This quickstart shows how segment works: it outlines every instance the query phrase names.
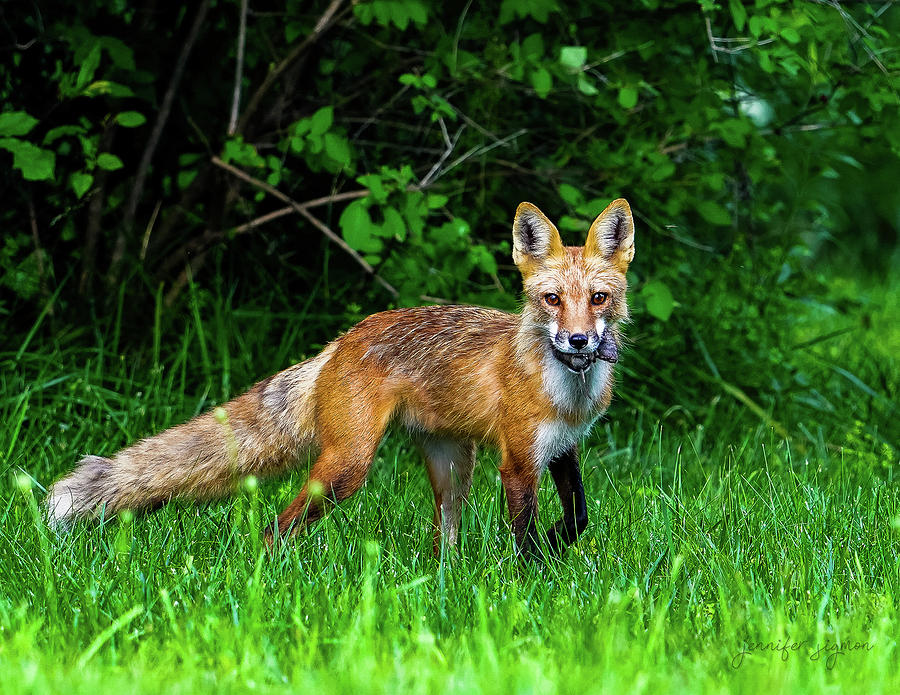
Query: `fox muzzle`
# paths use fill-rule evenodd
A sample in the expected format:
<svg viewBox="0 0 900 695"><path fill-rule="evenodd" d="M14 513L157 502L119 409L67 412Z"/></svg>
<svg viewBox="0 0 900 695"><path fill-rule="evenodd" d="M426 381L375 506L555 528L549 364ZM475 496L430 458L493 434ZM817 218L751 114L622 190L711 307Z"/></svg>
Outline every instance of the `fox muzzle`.
<svg viewBox="0 0 900 695"><path fill-rule="evenodd" d="M552 351L555 357L572 371L579 373L586 372L597 360L613 363L618 362L618 348L608 329L603 334L596 350L589 352L580 352L572 353L560 351L554 346Z"/></svg>

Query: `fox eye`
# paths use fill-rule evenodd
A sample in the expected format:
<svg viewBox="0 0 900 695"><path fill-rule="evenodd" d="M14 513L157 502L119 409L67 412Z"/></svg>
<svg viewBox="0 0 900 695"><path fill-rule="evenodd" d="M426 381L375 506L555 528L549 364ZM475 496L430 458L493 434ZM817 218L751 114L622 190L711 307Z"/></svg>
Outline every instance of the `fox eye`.
<svg viewBox="0 0 900 695"><path fill-rule="evenodd" d="M544 295L544 298L547 303L552 306L556 306L560 305L561 301L560 297L556 294L552 293L547 293L549 294Z"/></svg>
<svg viewBox="0 0 900 695"><path fill-rule="evenodd" d="M596 306L600 306L606 303L608 299L608 293L602 292L597 292L592 295L591 303Z"/></svg>

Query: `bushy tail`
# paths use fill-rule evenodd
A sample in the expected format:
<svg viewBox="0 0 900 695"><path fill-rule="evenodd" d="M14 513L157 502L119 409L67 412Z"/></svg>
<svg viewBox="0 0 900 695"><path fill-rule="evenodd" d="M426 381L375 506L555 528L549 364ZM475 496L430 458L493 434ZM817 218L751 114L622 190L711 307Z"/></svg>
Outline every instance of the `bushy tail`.
<svg viewBox="0 0 900 695"><path fill-rule="evenodd" d="M249 475L264 476L284 472L315 443L314 387L319 371L332 352L330 347L318 356L288 369L255 385L251 390L214 411L206 413L120 451L114 457L86 456L74 471L53 485L46 500L48 517L52 524L64 525L72 519L98 515L102 509L107 517L125 509L138 510L154 508L177 496L206 499L230 494L241 477Z"/></svg>

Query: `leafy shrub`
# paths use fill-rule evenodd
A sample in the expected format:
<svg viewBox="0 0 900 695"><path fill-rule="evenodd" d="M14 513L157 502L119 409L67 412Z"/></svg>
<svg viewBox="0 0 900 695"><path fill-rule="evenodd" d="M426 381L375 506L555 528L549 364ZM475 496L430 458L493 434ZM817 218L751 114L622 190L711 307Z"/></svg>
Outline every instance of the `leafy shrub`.
<svg viewBox="0 0 900 695"><path fill-rule="evenodd" d="M900 11L889 5L675 0L608 3L504 0L501 4L435 4L417 0L373 0L254 6L241 35L241 2L228 0L191 7L162 5L151 15L127 7L61 3L53 24L34 11L13 24L23 31L0 82L5 244L0 249L0 282L15 293L3 306L14 320L30 326L34 310L52 300L73 319L116 286L138 304L149 302L162 284L169 305L182 302L188 282L209 283L212 260L229 255L250 261L231 264L228 282L256 285L254 264L283 292L302 295L318 282L350 289L361 311L433 301L469 301L513 308L519 281L509 262L509 222L517 202L531 199L556 220L570 243L579 243L592 218L614 197L627 196L637 215L639 245L632 278L636 322L631 334L650 364L680 360L700 370L699 383L726 383L764 412L803 381L784 341L790 317L827 288L814 269L825 256L864 262L883 274L891 263L879 250L895 242L900 193L895 185L900 141L897 92L892 85ZM704 400L707 387L669 389L671 398ZM335 329L358 313L337 308Z"/></svg>

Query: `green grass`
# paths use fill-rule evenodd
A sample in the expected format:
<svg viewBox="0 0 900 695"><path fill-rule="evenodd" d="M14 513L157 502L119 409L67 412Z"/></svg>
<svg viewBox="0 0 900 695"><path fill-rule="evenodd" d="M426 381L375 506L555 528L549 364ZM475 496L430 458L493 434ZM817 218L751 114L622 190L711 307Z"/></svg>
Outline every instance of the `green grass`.
<svg viewBox="0 0 900 695"><path fill-rule="evenodd" d="M213 309L199 303L183 325L165 334L158 321L146 348L122 354L120 326L92 333L58 330L52 338L22 337L0 356L0 680L4 694L31 692L283 692L571 692L900 692L900 491L895 480L896 450L890 443L897 365L889 347L898 329L876 319L869 329L814 345L809 359L827 360L835 349L848 376L822 366L829 379L777 413L792 433L787 440L729 391L714 391L707 405L688 414L641 408L641 376L627 360L618 407L582 449L592 525L561 562L527 566L515 561L493 452L482 452L458 552L437 560L431 555L431 496L424 470L407 441L394 435L382 447L367 486L309 534L272 555L262 548L259 528L288 502L303 480L302 470L215 504L174 503L154 514L77 527L60 538L44 526L38 507L44 487L86 453L104 453L191 416L303 355L315 336L332 330L327 317L232 308L228 301ZM842 429L816 414L814 392L850 412ZM548 481L540 499L544 528L560 514ZM842 328L841 317L820 321L796 342ZM874 307L896 298L896 291L877 295ZM675 370L658 377L677 385ZM893 381L880 387L885 370Z"/></svg>

